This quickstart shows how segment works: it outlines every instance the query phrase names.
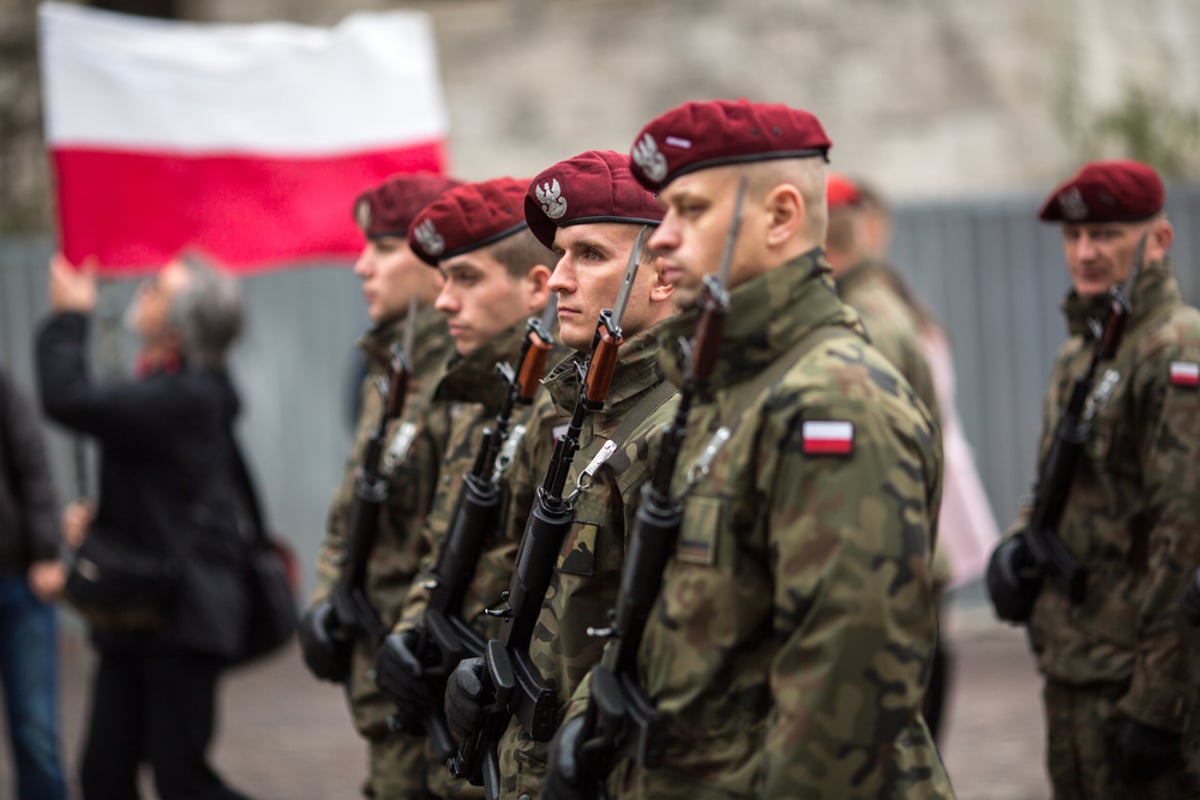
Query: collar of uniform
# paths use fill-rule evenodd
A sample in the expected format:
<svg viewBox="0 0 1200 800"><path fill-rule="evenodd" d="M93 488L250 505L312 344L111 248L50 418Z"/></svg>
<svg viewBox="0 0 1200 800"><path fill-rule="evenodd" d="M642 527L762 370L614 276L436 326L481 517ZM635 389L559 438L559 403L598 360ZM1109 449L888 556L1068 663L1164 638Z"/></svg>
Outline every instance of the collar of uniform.
<svg viewBox="0 0 1200 800"><path fill-rule="evenodd" d="M735 288L730 295L731 305L719 354L708 388L715 389L740 383L759 373L813 329L826 325L840 325L864 334L857 314L839 299L821 250L816 248L769 272ZM663 370L669 380L682 387L684 379L682 351L679 344L680 338L691 338L700 312L695 308L664 323L658 332L662 347L660 358Z"/></svg>
<svg viewBox="0 0 1200 800"><path fill-rule="evenodd" d="M604 408L598 414L604 418L624 413L629 403L634 401L647 389L659 384L665 378L659 363L659 340L652 328L625 341L620 347L618 360ZM543 382L557 409L562 415L570 415L573 411L579 394L578 366L586 359L583 354L575 352L550 370Z"/></svg>
<svg viewBox="0 0 1200 800"><path fill-rule="evenodd" d="M446 356L446 348L451 344L444 316L431 305L419 307L414 334L414 372L423 371L430 362L443 362ZM407 309L401 314L370 329L359 338L357 344L364 354L369 371L387 370L390 360L390 353L393 343L403 341L407 316Z"/></svg>
<svg viewBox="0 0 1200 800"><path fill-rule="evenodd" d="M870 257L866 257L851 266L834 279L840 296L844 297L859 283L874 274L878 272L879 262Z"/></svg>
<svg viewBox="0 0 1200 800"><path fill-rule="evenodd" d="M1171 273L1169 257L1144 267L1135 280L1130 299L1132 313L1127 324L1127 329L1136 325L1165 303L1182 301L1182 295L1177 282ZM1073 288L1065 297L1061 304L1067 323L1069 334L1090 339L1091 333L1087 325L1088 319L1095 318L1102 321L1108 314L1107 296L1102 294L1086 298L1080 297Z"/></svg>
<svg viewBox="0 0 1200 800"><path fill-rule="evenodd" d="M494 336L467 356L452 356L444 374L438 384L433 396L435 402L473 402L482 403L488 412L499 412L509 389L496 368L497 363L507 362L516 369L527 321L523 319Z"/></svg>

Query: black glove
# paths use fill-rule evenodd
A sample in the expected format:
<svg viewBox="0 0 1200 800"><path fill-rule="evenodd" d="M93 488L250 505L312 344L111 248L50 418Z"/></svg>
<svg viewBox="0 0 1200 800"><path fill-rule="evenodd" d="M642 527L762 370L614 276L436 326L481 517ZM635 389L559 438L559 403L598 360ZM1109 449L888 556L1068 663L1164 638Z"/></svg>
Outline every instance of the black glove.
<svg viewBox="0 0 1200 800"><path fill-rule="evenodd" d="M423 677L423 670L417 654L420 634L417 630L412 629L388 635L375 656L375 681L380 690L393 702L397 710L395 717L406 731L419 731L421 719L430 707L430 689Z"/></svg>
<svg viewBox="0 0 1200 800"><path fill-rule="evenodd" d="M344 682L348 676L352 644L349 638L339 627L330 601L324 598L304 613L299 623L298 634L304 662L311 673L319 679L334 682Z"/></svg>
<svg viewBox="0 0 1200 800"><path fill-rule="evenodd" d="M994 550L989 561L986 576L988 592L999 619L1018 624L1027 622L1032 614L1033 606L1040 588L1040 582L1035 563L1023 537L1019 535L1006 538Z"/></svg>
<svg viewBox="0 0 1200 800"><path fill-rule="evenodd" d="M1196 571L1192 577L1181 600L1180 606L1189 624L1193 626L1200 626L1200 571Z"/></svg>
<svg viewBox="0 0 1200 800"><path fill-rule="evenodd" d="M1151 780L1182 764L1182 735L1146 726L1131 719L1126 719L1121 722L1113 741L1113 770L1116 777L1125 782L1134 783Z"/></svg>
<svg viewBox="0 0 1200 800"><path fill-rule="evenodd" d="M584 724L584 715L578 715L565 721L550 744L546 774L541 794L543 800L584 800L590 796L580 784L578 756Z"/></svg>
<svg viewBox="0 0 1200 800"><path fill-rule="evenodd" d="M444 701L446 719L452 733L459 742L463 741L479 730L482 721L484 705L482 679L484 667L483 657L475 657L461 660L448 679Z"/></svg>

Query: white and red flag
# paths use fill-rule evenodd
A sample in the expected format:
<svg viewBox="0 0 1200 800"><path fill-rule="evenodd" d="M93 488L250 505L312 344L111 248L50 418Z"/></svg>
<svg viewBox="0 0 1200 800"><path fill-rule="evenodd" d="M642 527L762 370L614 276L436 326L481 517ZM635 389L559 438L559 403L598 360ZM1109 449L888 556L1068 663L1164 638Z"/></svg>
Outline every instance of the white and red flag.
<svg viewBox="0 0 1200 800"><path fill-rule="evenodd" d="M61 246L72 263L94 255L107 275L133 274L155 269L186 247L196 247L229 267L244 271L354 255L363 245L351 214L353 199L363 190L397 172L443 171L448 127L429 17L413 12L360 13L329 29L282 23L227 25L170 22L46 2L39 9L46 138L56 177Z"/></svg>

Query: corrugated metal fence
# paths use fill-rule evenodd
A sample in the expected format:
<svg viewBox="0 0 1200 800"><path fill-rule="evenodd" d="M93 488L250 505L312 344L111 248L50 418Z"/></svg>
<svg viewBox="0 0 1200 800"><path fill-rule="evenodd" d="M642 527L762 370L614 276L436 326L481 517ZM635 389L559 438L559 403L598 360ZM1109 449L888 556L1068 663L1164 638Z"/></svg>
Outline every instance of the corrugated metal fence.
<svg viewBox="0 0 1200 800"><path fill-rule="evenodd" d="M1000 523L1006 524L1031 481L1041 400L1055 351L1065 335L1057 304L1068 285L1056 228L1037 224L1033 216L1041 197L1032 196L898 206L893 255L917 291L948 329L955 349L958 408ZM310 267L246 279L251 325L233 365L245 406L240 432L275 526L289 535L303 555L308 579L323 530L325 509L341 472L350 437L347 407L353 359L353 341L366 324L356 280L343 266ZM0 358L27 390L32 391L31 332L45 309L45 270L52 243L41 239L0 239ZM1200 291L1200 188L1173 191L1167 200L1177 235L1172 252L1177 276L1190 303ZM134 288L130 282L105 286L96 330L114 330ZM55 471L64 497L75 491L71 468L71 442L51 427L49 433ZM132 353L132 341L122 335L124 353ZM97 335L97 359L103 360Z"/></svg>

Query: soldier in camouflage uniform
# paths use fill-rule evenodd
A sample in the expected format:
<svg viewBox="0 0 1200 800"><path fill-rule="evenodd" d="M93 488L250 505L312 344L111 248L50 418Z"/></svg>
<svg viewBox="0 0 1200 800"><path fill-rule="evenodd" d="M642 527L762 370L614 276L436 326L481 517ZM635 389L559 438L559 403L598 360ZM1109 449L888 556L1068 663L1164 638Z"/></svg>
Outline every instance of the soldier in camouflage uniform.
<svg viewBox="0 0 1200 800"><path fill-rule="evenodd" d="M604 641L586 634L589 627L603 627L614 603L624 557L625 536L631 525L641 484L648 478L647 443L673 414L675 393L657 364L659 344L648 328L674 313L671 287L663 282L648 248L644 250L622 325L624 337L605 407L585 419L578 450L568 474L567 487L578 486L580 474L611 440L619 449L597 467L573 503L574 522L563 543L530 648L531 659L547 683L552 682L561 710L588 669L599 659ZM519 539L553 453L557 425L569 419L579 394L578 367L586 359L602 309L613 305L640 227L658 224L663 212L655 197L638 184L630 172L628 155L610 151L588 151L547 168L529 185L524 206L531 231L559 257L549 287L557 293L561 340L577 352L550 370L534 406L526 438L509 474L513 508L507 524L510 557ZM546 743L533 741L514 717L499 744L502 798L538 797L545 770ZM479 705L472 693L460 691L464 678L474 685L482 666L478 660L469 660L453 675L447 690L450 722L478 719ZM496 592L508 587L509 574L494 574ZM473 731L460 724L455 734L464 737Z"/></svg>
<svg viewBox="0 0 1200 800"><path fill-rule="evenodd" d="M1056 534L1087 570L1086 597L1074 605L1056 581L1041 581L1032 573L1023 529L1028 509L993 554L988 573L989 590L1002 618L1027 623L1044 684L1049 770L1056 799L1178 798L1199 796L1197 688L1196 642L1179 609L1179 601L1200 556L1200 312L1184 303L1167 258L1174 233L1163 209L1164 189L1154 170L1135 162L1092 162L1048 195L1039 218L1061 224L1064 253L1073 287L1063 304L1070 336L1058 353L1045 404L1038 463L1046 458L1073 379L1085 371L1096 345L1087 320L1107 318L1107 292L1114 283L1126 286L1133 311L1113 359L1102 361L1084 413L1092 414L1092 431L1075 473ZM1031 619L1013 611L1014 601L1033 601ZM1145 235L1144 258L1135 266L1139 239Z"/></svg>
<svg viewBox="0 0 1200 800"><path fill-rule="evenodd" d="M380 650L379 683L384 692L395 701L405 719L420 716L414 711L427 703L428 685L414 672L405 671L416 657L409 633L419 623L430 594L423 584L429 579L460 494L463 474L470 470L487 426L493 424L508 391L495 366L504 361L516 368L528 316L540 314L550 296L547 286L554 255L529 232L524 216L523 202L528 180L499 178L456 187L419 213L412 226L408 242L419 258L440 272L445 281L435 305L446 316L457 350L434 392L431 413L443 417L448 434L433 504L420 533L429 552L422 565L422 572L409 591L394 630L402 636L388 638ZM501 590L496 581L476 580L468 592L463 608L468 619L488 620L481 611L498 603ZM452 779L442 764L429 763L428 783L432 794L439 797L479 796L480 791ZM516 407L510 430L520 430L529 408ZM505 585L512 558L511 551L503 568Z"/></svg>
<svg viewBox="0 0 1200 800"><path fill-rule="evenodd" d="M826 222L824 157L830 144L816 118L806 112L742 100L684 104L647 124L633 146L634 172L646 187L659 190L667 212L651 243L683 309L695 306L703 276L718 270L742 177L748 187L730 275L731 307L707 399L693 408L673 487L685 503L681 531L639 650L640 679L649 699L672 720L663 764L654 771L620 759L608 784L614 796L645 798L819 797L830 798L952 797L948 780L919 708L937 632L930 566L942 460L935 421L905 380L867 341L856 313L839 300L820 250ZM584 680L551 752L551 788L570 787L582 711L589 683ZM671 381L682 383L679 337L692 334L698 313L691 309L662 327L663 365ZM716 452L702 469L698 459L711 443ZM721 447L718 426L731 432Z"/></svg>
<svg viewBox="0 0 1200 800"><path fill-rule="evenodd" d="M366 595L386 626L392 624L425 549L417 530L432 501L439 451L435 444L445 433L427 430L422 422L434 384L453 348L443 318L432 308L441 280L414 256L405 239L415 213L457 182L439 175L398 175L362 194L355 203L355 217L368 241L354 268L360 278L372 327L359 341L368 366L361 393L362 402L354 443L328 515L327 530L317 559L317 586L301 624L300 637L306 663L318 678L340 680L330 665L343 632L331 630L330 589L339 578L346 559L348 515L365 444L384 410L378 381L387 374L392 344L400 341L413 295L418 301L412 372L402 416L388 433L390 445L382 463L389 482L389 493L377 540L368 565ZM388 723L392 708L373 683L371 666L374 654L354 642L346 691L355 727L368 742L368 778L362 791L367 798L417 798L425 796L422 741L393 732Z"/></svg>
<svg viewBox="0 0 1200 800"><path fill-rule="evenodd" d="M872 251L868 236L866 214L861 206L857 185L838 173L828 173L826 190L829 218L825 241L826 254L838 292L843 301L858 312L872 344L899 370L940 425L941 414L931 369L922 348L918 318L910 302L897 290L891 267ZM939 637L923 710L930 730L936 740L944 701L947 658L940 624ZM951 564L944 547L938 546L934 554L934 588L939 607L952 576Z"/></svg>

